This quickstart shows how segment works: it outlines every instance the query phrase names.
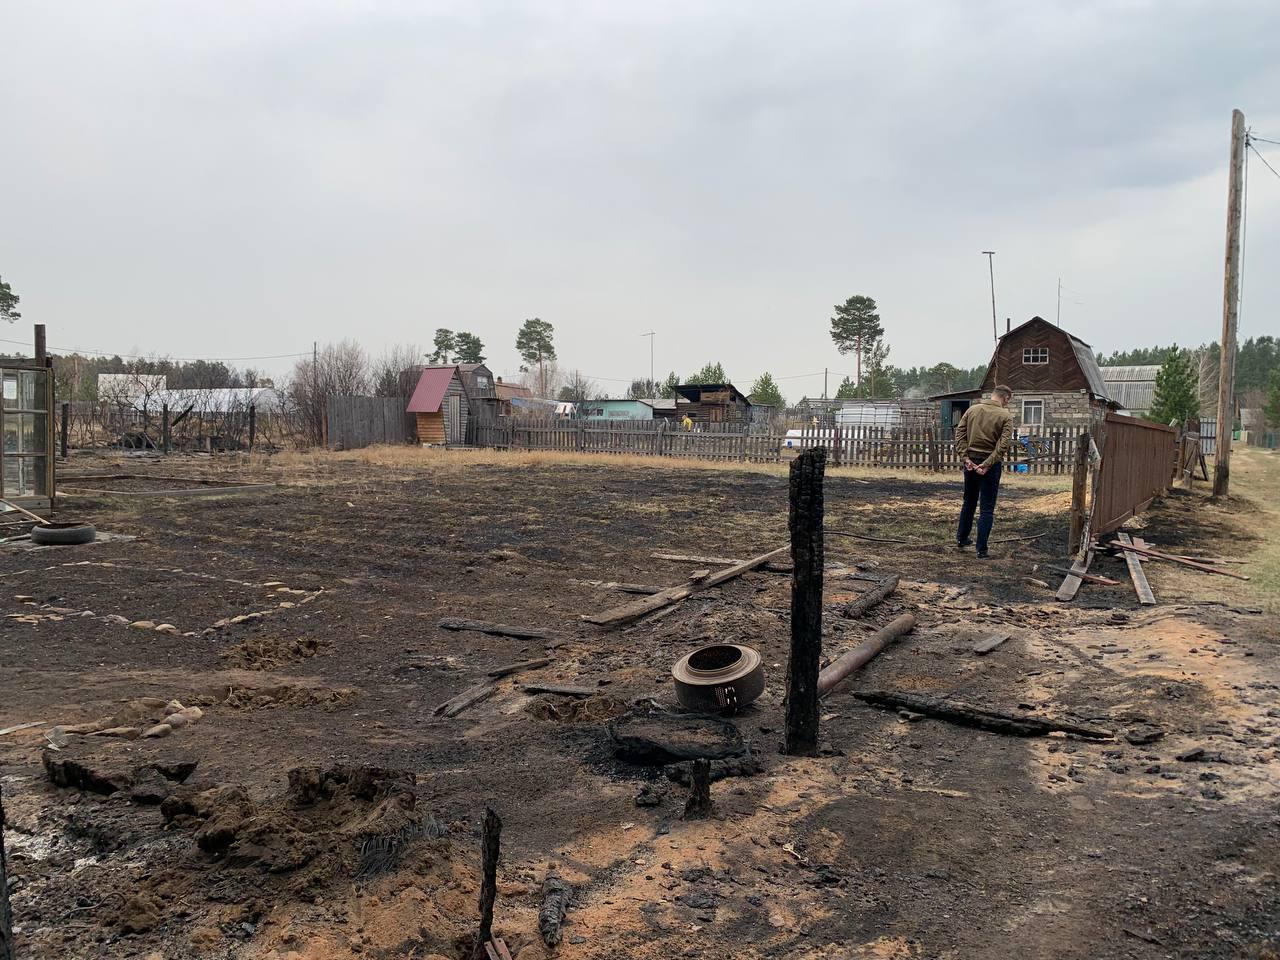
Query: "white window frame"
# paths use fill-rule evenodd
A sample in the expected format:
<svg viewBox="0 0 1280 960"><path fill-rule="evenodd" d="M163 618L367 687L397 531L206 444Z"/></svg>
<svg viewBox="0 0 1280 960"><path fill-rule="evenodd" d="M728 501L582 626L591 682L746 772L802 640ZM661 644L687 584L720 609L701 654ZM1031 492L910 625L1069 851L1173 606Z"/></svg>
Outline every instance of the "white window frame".
<svg viewBox="0 0 1280 960"><path fill-rule="evenodd" d="M1034 427L1043 428L1044 424L1045 408L1045 401L1042 399L1023 399L1020 422L1021 426L1029 428ZM1039 416L1038 420L1034 421L1029 420L1027 413L1028 405L1031 405L1039 410Z"/></svg>
<svg viewBox="0 0 1280 960"><path fill-rule="evenodd" d="M1022 361L1024 365L1047 365L1049 362L1049 351L1047 347L1024 347Z"/></svg>

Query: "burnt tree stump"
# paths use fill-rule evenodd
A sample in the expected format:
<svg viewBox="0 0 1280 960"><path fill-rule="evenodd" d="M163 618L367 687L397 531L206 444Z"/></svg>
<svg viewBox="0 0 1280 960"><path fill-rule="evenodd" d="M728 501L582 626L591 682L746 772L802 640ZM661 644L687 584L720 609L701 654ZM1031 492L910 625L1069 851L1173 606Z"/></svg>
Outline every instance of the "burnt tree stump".
<svg viewBox="0 0 1280 960"><path fill-rule="evenodd" d="M3 788L0 786L0 960L14 960L12 921L8 892L7 866L5 858Z"/></svg>
<svg viewBox="0 0 1280 960"><path fill-rule="evenodd" d="M814 756L818 750L819 722L819 700L818 683L821 655L824 550L823 546L825 449L816 447L801 453L791 464L789 520L793 566L791 605L791 647L788 668L783 752L791 755Z"/></svg>
<svg viewBox="0 0 1280 960"><path fill-rule="evenodd" d="M683 814L684 820L705 819L710 816L713 807L710 791L710 783L711 761L704 757L693 760L690 770L690 790Z"/></svg>
<svg viewBox="0 0 1280 960"><path fill-rule="evenodd" d="M486 807L483 824L482 847L482 877L479 901L480 913L480 922L474 947L472 953L472 960L486 960L487 954L485 947L492 935L493 909L496 897L496 876L500 850L501 820L492 808Z"/></svg>

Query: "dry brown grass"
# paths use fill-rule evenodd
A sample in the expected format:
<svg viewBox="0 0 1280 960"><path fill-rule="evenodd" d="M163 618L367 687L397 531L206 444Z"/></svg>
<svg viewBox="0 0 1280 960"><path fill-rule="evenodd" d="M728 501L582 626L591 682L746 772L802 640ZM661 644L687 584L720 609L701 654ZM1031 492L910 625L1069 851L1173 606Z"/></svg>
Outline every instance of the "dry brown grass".
<svg viewBox="0 0 1280 960"><path fill-rule="evenodd" d="M787 476L789 463L758 463L615 454L580 453L565 451L506 451L487 449L458 450L394 445L373 446L354 451L290 451L263 457L259 455L228 457L219 466L228 473L265 472L292 483L327 482L349 471L349 467L376 468L384 479L405 479L432 473L455 474L480 465L513 468L593 467L658 471L693 470L716 472L741 472ZM881 480L892 477L926 484L953 485L958 478L950 472L934 473L907 468L830 467L829 476ZM1069 476L1026 476L1006 473L1005 483L1054 495L1070 488Z"/></svg>

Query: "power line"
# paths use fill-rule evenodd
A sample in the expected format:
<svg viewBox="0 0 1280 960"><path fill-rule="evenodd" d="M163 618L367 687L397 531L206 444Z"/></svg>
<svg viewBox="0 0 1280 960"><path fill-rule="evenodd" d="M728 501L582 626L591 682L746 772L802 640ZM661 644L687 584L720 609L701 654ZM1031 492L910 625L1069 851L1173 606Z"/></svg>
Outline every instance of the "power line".
<svg viewBox="0 0 1280 960"><path fill-rule="evenodd" d="M1247 145L1253 152L1273 174L1280 178L1280 171L1277 171L1266 159L1257 148L1252 146L1252 142ZM1263 138L1258 138L1249 138L1252 140L1260 140ZM1272 141L1263 141L1266 142L1274 142Z"/></svg>
<svg viewBox="0 0 1280 960"><path fill-rule="evenodd" d="M50 346L48 350L64 354L76 354L101 357L119 357L123 359L160 360L183 362L213 361L234 362L243 362L253 360L288 359L306 356L311 352L246 357L158 357L125 353L114 351L104 351L87 349ZM27 341L0 338L0 343L11 343L25 346L29 345Z"/></svg>
<svg viewBox="0 0 1280 960"><path fill-rule="evenodd" d="M1250 140L1278 145L1280 145L1280 141L1264 138L1256 135L1250 134L1248 138Z"/></svg>

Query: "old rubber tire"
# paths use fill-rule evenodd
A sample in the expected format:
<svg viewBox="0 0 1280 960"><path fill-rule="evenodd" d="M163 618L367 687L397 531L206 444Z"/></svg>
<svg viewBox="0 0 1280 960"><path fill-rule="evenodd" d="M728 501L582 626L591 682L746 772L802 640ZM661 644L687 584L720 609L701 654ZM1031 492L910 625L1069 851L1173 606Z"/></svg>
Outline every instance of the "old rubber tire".
<svg viewBox="0 0 1280 960"><path fill-rule="evenodd" d="M52 523L45 525L34 525L31 531L31 540L34 545L78 545L93 542L96 536L96 530L92 525L83 523Z"/></svg>

